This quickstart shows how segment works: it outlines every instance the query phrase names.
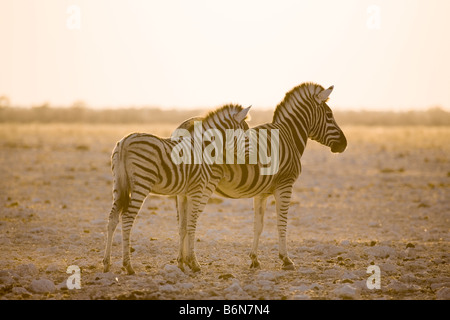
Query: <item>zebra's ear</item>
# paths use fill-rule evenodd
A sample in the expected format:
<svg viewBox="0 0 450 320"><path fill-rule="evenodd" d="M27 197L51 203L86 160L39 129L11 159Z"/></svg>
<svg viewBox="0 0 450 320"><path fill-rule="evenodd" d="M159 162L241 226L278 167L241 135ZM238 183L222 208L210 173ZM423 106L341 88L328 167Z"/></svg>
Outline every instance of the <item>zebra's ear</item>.
<svg viewBox="0 0 450 320"><path fill-rule="evenodd" d="M315 96L315 100L320 104L325 101L327 100L334 88L334 86L330 86L328 89L324 90Z"/></svg>
<svg viewBox="0 0 450 320"><path fill-rule="evenodd" d="M245 120L251 107L251 106L248 107L242 110L236 114L234 115L234 119L239 123L240 123L244 120Z"/></svg>

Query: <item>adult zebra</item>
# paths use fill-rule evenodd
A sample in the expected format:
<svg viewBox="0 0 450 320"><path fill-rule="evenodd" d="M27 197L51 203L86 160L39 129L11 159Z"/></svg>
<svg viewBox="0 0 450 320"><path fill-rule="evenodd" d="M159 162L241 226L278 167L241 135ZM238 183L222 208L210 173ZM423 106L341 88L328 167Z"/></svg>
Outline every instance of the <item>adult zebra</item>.
<svg viewBox="0 0 450 320"><path fill-rule="evenodd" d="M263 228L263 222L267 199L269 195L274 195L276 203L277 219L277 226L279 238L279 257L283 263L282 268L287 270L294 269L294 264L288 255L286 240L287 216L294 183L301 173L301 157L305 149L308 137L309 138L331 148L332 153L341 153L346 149L347 143L346 137L335 121L332 111L326 102L334 87L326 89L316 83L304 83L289 91L275 109L272 122L252 128L259 136L260 130L264 129L268 132L267 139L271 139L271 130L276 129L279 133L279 171L272 175L262 175L260 171L261 164L230 164L224 165L223 176L215 191L219 195L230 198L254 198L254 238L250 255L251 261L251 268L259 268L260 264L257 253L259 238ZM194 120L198 120L202 118L195 118L184 122L179 128L189 128ZM195 231L195 222L188 219L187 226ZM177 197L179 202L182 197ZM180 215L186 214L180 211Z"/></svg>
<svg viewBox="0 0 450 320"><path fill-rule="evenodd" d="M113 203L108 222L106 250L103 262L105 272L109 271L111 263L111 251L113 235L121 216L122 221L122 235L123 265L129 274L134 274L130 259L130 235L132 226L144 200L149 193L168 195L182 195L186 202L186 216L193 220L200 213L222 176L222 166L215 164L200 163L196 164L183 163L175 164L172 157L174 148L181 145L187 147L180 150L191 150L191 157L195 157L195 152L203 152L206 142L200 145L202 150L194 147L196 138L204 138L194 136L194 139L164 139L150 134L140 133L134 133L125 137L117 143L112 154L112 170L114 179L113 194ZM201 122L202 130L217 129L223 134L228 129L236 129L248 130L248 125L245 120L250 107L244 109L238 105L226 105L209 113ZM192 270L199 270L199 265L195 256L193 239L190 240L186 256L184 250L183 255L179 257L180 263L186 263ZM186 234L183 226L185 222L184 217L179 217L180 228L180 249L185 241ZM196 135L193 128L189 133Z"/></svg>

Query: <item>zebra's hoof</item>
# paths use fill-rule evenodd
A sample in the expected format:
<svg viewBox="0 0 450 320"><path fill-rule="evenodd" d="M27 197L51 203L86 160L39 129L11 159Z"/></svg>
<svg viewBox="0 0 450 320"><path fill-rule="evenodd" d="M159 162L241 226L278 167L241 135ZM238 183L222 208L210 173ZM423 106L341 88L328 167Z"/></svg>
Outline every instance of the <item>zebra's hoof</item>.
<svg viewBox="0 0 450 320"><path fill-rule="evenodd" d="M196 273L201 271L203 270L199 267L195 266L193 267L191 267L192 272Z"/></svg>
<svg viewBox="0 0 450 320"><path fill-rule="evenodd" d="M135 273L135 271L131 265L132 264L127 264L129 265L124 265L125 271L126 271L128 275L134 275Z"/></svg>
<svg viewBox="0 0 450 320"><path fill-rule="evenodd" d="M283 263L282 268L282 270L295 270L295 266L291 259L287 256L284 256L280 255L280 259L281 259Z"/></svg>
<svg viewBox="0 0 450 320"><path fill-rule="evenodd" d="M295 270L295 266L292 262L292 264L285 264L282 266L282 270Z"/></svg>
<svg viewBox="0 0 450 320"><path fill-rule="evenodd" d="M109 264L105 264L104 262L103 267L103 272L105 273L109 272L110 268L111 265Z"/></svg>
<svg viewBox="0 0 450 320"><path fill-rule="evenodd" d="M193 256L185 259L184 263L195 273L201 271L200 265L198 262L196 257L194 256Z"/></svg>
<svg viewBox="0 0 450 320"><path fill-rule="evenodd" d="M189 265L189 267L191 270L192 271L195 273L200 272L201 270L200 266L198 265Z"/></svg>
<svg viewBox="0 0 450 320"><path fill-rule="evenodd" d="M188 266L191 270L192 271L195 273L200 272L201 270L201 268L199 264L197 263L189 263L189 264L187 263Z"/></svg>

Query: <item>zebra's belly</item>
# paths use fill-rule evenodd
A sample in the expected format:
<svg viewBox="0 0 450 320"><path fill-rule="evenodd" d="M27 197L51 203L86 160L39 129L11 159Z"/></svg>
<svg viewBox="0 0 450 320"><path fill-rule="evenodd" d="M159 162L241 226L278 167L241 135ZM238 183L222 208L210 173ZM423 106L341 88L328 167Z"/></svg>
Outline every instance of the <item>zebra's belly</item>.
<svg viewBox="0 0 450 320"><path fill-rule="evenodd" d="M218 185L215 191L215 193L228 198L251 198L260 194L269 194L273 193L275 176L267 175L261 175L258 166L246 165L233 165L228 167L223 178Z"/></svg>
<svg viewBox="0 0 450 320"><path fill-rule="evenodd" d="M183 181L177 181L177 183L165 184L164 182L155 184L150 192L151 193L162 195L177 195L185 193L187 189L187 182Z"/></svg>
<svg viewBox="0 0 450 320"><path fill-rule="evenodd" d="M216 188L215 193L223 197L228 198L236 199L243 198L251 198L261 193L257 192L251 192L251 190L244 192L228 187L230 186L225 186L219 185L217 189ZM263 192L269 194L272 192Z"/></svg>

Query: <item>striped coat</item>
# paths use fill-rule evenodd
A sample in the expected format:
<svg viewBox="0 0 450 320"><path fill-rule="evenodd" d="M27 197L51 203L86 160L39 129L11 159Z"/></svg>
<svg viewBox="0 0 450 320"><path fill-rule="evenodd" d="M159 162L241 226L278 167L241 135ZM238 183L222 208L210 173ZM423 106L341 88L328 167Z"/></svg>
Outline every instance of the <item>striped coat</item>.
<svg viewBox="0 0 450 320"><path fill-rule="evenodd" d="M190 147L194 144L195 139L166 139L144 133L134 133L127 136L118 142L112 153L112 171L114 179L113 190L113 204L109 217L106 249L103 263L105 273L110 269L112 241L114 232L121 216L122 225L123 265L129 274L134 274L130 259L130 235L132 226L143 202L149 193L168 195L180 195L184 199L179 208L183 214L179 216L180 229L180 243L185 243L185 238L191 237L190 246L181 252L180 249L178 261L181 266L185 263L194 270L200 269L194 251L193 230L189 230L186 226L186 220L193 221L194 225L198 215L203 209L210 196L215 189L222 175L222 167L216 164L198 163L175 163L174 158L174 151L178 147L187 147L190 153L191 159L195 157L195 152L200 151ZM228 129L249 129L245 121L249 108L245 109L238 105L227 105L208 114L201 123L202 130L217 129L222 132ZM206 145L202 143L200 153ZM192 129L188 134L196 134Z"/></svg>
<svg viewBox="0 0 450 320"><path fill-rule="evenodd" d="M267 140L271 140L271 132L279 132L279 142L274 151L273 147L269 152L278 152L279 169L274 175L265 175L261 174L262 163L240 165L236 164L224 165L223 176L215 191L219 195L230 198L254 198L254 239L250 255L252 268L260 267L257 252L259 238L263 228L264 213L268 196L273 194L276 202L277 220L277 225L279 237L279 257L282 262L283 269L294 269L294 264L288 255L286 241L287 217L294 184L301 172L301 158L306 146L308 138L315 140L324 145L330 147L331 151L339 153L345 150L347 142L344 134L335 121L331 110L326 102L334 87L325 90L321 85L310 83L304 83L289 91L281 103L276 107L272 122L252 128L259 135L262 130L268 131ZM187 123L182 124L185 128ZM272 145L267 141L268 146Z"/></svg>

